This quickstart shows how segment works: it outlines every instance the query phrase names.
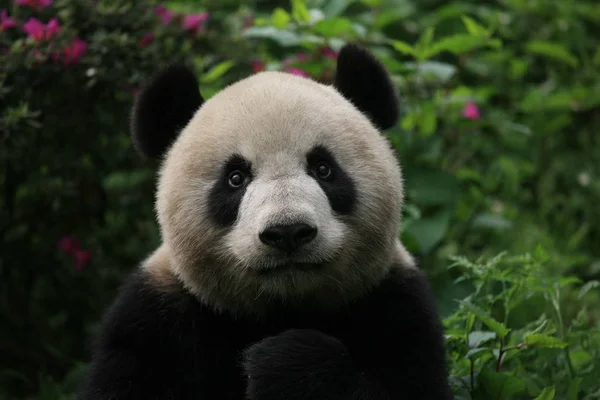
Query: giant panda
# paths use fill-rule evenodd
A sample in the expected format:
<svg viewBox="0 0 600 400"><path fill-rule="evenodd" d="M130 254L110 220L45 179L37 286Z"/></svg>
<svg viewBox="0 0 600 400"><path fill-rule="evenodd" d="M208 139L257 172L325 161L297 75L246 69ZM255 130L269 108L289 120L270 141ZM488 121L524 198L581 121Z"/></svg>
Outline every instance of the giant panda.
<svg viewBox="0 0 600 400"><path fill-rule="evenodd" d="M452 398L448 378L442 325L427 278L398 239L403 199L402 173L394 153L381 132L395 124L399 116L397 94L384 65L362 46L347 43L339 52L335 77L331 85L283 72L260 72L228 86L208 100L203 99L194 73L185 66L169 66L157 74L140 92L132 112L132 137L141 154L161 161L156 200L162 243L125 282L105 315L95 341L91 363L77 397L81 400L170 399L243 399L264 400L411 399L443 400Z"/></svg>

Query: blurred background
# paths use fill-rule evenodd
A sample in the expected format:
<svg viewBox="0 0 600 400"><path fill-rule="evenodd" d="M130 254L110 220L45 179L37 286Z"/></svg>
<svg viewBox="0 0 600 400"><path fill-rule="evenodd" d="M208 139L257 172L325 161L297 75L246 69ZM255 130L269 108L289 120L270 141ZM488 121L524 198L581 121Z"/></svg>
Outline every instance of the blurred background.
<svg viewBox="0 0 600 400"><path fill-rule="evenodd" d="M89 343L103 310L109 305L121 280L160 242L153 207L157 164L142 160L133 150L128 128L130 109L143 80L170 62L184 62L195 67L204 97L209 97L229 83L261 70L279 70L330 82L338 49L349 40L364 44L386 64L402 96L402 119L387 134L403 166L407 190L404 227L400 235L433 282L446 327L452 382L457 399L600 399L600 57L600 4L595 0L282 0L278 1L180 0L159 3L148 0L0 0L0 399L70 399L89 358Z"/></svg>

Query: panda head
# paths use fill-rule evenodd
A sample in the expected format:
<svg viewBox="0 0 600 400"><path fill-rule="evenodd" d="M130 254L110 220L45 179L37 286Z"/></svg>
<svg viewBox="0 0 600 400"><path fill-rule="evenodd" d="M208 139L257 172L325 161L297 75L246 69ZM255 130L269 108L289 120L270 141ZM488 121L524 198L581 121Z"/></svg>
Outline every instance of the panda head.
<svg viewBox="0 0 600 400"><path fill-rule="evenodd" d="M144 156L162 160L156 205L163 241L161 261L147 264L154 268L167 268L203 301L217 309L259 313L273 304L293 304L335 306L363 293L382 279L393 265L412 265L412 260L398 240L403 191L400 169L394 154L380 130L393 126L398 118L398 103L395 90L385 69L372 55L356 45L347 45L339 52L335 82L330 86L283 72L262 72L232 84L205 102L193 72L182 66L169 67L157 75L140 93L133 111L132 128L135 144Z"/></svg>

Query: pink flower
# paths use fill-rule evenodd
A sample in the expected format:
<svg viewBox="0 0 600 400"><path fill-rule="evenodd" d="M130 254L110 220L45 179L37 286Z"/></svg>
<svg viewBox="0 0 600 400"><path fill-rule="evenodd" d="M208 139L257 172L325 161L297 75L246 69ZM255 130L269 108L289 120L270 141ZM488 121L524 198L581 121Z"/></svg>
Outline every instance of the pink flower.
<svg viewBox="0 0 600 400"><path fill-rule="evenodd" d="M23 26L23 30L28 34L28 38L37 40L38 41L45 39L49 39L55 35L59 32L61 28L57 18L53 18L46 24L43 23L36 18L31 17Z"/></svg>
<svg viewBox="0 0 600 400"><path fill-rule="evenodd" d="M465 106L462 111L462 115L466 118L472 120L478 120L480 117L480 111L476 104L474 102L470 101L465 105Z"/></svg>
<svg viewBox="0 0 600 400"><path fill-rule="evenodd" d="M92 259L92 257L91 253L87 251L77 250L73 253L73 260L75 264L76 270L81 271L86 263Z"/></svg>
<svg viewBox="0 0 600 400"><path fill-rule="evenodd" d="M63 49L63 65L67 65L77 63L82 56L87 52L87 42L84 41L76 37L67 47Z"/></svg>
<svg viewBox="0 0 600 400"><path fill-rule="evenodd" d="M196 32L202 28L201 24L208 19L209 15L206 11L202 13L186 15L183 20L183 29L187 31Z"/></svg>
<svg viewBox="0 0 600 400"><path fill-rule="evenodd" d="M163 6L157 6L154 10L155 14L161 17L162 23L164 25L168 25L171 21L173 19L174 13Z"/></svg>
<svg viewBox="0 0 600 400"><path fill-rule="evenodd" d="M310 57L309 56L308 54L304 53L298 53L296 57L297 61L301 62L308 61Z"/></svg>
<svg viewBox="0 0 600 400"><path fill-rule="evenodd" d="M257 60L252 62L252 71L256 73L264 70L265 68L265 63L261 61Z"/></svg>
<svg viewBox="0 0 600 400"><path fill-rule="evenodd" d="M331 49L327 47L323 47L321 50L325 58L333 59L337 59L338 54L339 52L334 51Z"/></svg>
<svg viewBox="0 0 600 400"><path fill-rule="evenodd" d="M52 0L15 0L15 3L19 5L28 6L34 8L44 8L48 7L52 4Z"/></svg>
<svg viewBox="0 0 600 400"><path fill-rule="evenodd" d="M32 17L23 24L23 28L24 32L28 34L28 38L34 39L39 41L43 39L45 35L45 30L46 26L40 21L36 18Z"/></svg>
<svg viewBox="0 0 600 400"><path fill-rule="evenodd" d="M57 18L53 18L46 24L45 31L45 35L46 39L50 39L51 37L55 35L59 32L61 28Z"/></svg>
<svg viewBox="0 0 600 400"><path fill-rule="evenodd" d="M147 33L139 40L138 45L142 47L146 46L152 42L154 38L154 34L152 33Z"/></svg>
<svg viewBox="0 0 600 400"><path fill-rule="evenodd" d="M9 18L6 10L2 10L0 14L0 31L4 31L10 28L16 27L16 23L14 19L15 18Z"/></svg>
<svg viewBox="0 0 600 400"><path fill-rule="evenodd" d="M59 240L58 245L59 249L64 252L68 254L72 253L77 250L79 249L79 243L69 235L65 235Z"/></svg>
<svg viewBox="0 0 600 400"><path fill-rule="evenodd" d="M137 97L138 94L140 90L140 88L136 86L134 86L130 88L130 90L133 96L136 97Z"/></svg>
<svg viewBox="0 0 600 400"><path fill-rule="evenodd" d="M303 71L302 69L296 68L286 68L284 71L298 76L307 77L309 76L307 72Z"/></svg>

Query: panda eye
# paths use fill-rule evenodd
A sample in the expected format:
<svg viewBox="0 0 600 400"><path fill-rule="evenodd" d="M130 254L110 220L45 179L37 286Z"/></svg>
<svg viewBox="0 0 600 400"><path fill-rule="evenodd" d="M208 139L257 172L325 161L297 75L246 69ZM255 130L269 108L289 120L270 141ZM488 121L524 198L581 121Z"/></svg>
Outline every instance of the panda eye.
<svg viewBox="0 0 600 400"><path fill-rule="evenodd" d="M330 177L332 172L331 166L325 162L322 161L317 164L315 168L315 171L317 175L320 179L326 179Z"/></svg>
<svg viewBox="0 0 600 400"><path fill-rule="evenodd" d="M238 188L244 184L246 178L242 172L238 170L231 172L228 177L228 184L233 188Z"/></svg>

